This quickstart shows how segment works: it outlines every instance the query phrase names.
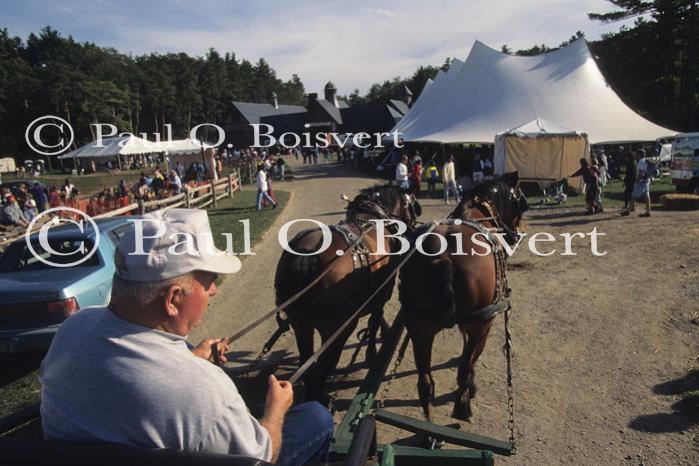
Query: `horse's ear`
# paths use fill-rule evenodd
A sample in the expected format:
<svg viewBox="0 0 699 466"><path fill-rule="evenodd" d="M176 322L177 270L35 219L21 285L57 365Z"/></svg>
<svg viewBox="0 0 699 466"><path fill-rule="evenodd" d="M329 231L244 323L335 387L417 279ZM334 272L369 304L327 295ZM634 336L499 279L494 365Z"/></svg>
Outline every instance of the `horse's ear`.
<svg viewBox="0 0 699 466"><path fill-rule="evenodd" d="M518 171L516 171L512 172L506 173L500 176L499 181L501 181L505 183L512 188L515 188L517 185L519 177L518 175Z"/></svg>

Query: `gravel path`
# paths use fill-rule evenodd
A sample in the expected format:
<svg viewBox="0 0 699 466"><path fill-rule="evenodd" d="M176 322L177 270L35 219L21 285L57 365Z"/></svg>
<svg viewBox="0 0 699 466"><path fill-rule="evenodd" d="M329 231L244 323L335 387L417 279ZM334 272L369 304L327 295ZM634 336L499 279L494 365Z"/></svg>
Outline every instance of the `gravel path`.
<svg viewBox="0 0 699 466"><path fill-rule="evenodd" d="M600 250L609 252L605 257L592 257L588 242L580 241L577 256L536 257L523 247L510 259L510 280L514 310L512 325L515 347L515 399L519 453L514 458L497 458L497 464L570 464L699 465L699 337L699 213L656 212L650 219L622 218L610 213L589 217L576 210L564 209L528 212L526 232L589 232L594 226L607 235L600 239ZM312 218L331 224L343 218L342 192L352 197L357 190L378 182L333 164L295 167L297 177L293 182L277 183L276 188L291 191L291 202L255 249L256 255L245 259L241 273L225 280L192 340L231 334L274 306L273 276L281 251L276 235L283 223L296 218ZM437 401L435 422L502 439L508 438L505 386L505 363L501 350L503 342L502 319L498 318L477 368L478 397L474 399L474 418L468 424L451 418L457 356L461 350L461 336L455 328L436 336L433 362ZM412 352L410 348L386 399L386 407L402 414L420 417ZM243 362L255 355L275 326L270 321L236 343L232 354ZM366 371L355 365L343 383L329 383L329 390L339 389L337 422ZM292 361L277 372L294 369L295 343L290 332L278 342L272 357ZM381 424L379 429L381 441L411 442L411 434ZM442 218L448 211L439 200L423 200L423 219ZM389 320L398 308L396 293L385 309ZM341 367L347 364L354 338L344 352ZM264 379L252 393L264 394Z"/></svg>

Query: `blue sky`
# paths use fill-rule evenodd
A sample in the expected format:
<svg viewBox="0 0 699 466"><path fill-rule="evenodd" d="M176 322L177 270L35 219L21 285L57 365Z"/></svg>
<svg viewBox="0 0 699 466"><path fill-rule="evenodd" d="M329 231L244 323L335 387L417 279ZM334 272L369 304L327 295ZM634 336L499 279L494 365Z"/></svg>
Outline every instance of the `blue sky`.
<svg viewBox="0 0 699 466"><path fill-rule="evenodd" d="M621 24L602 25L587 19L587 12L607 12L613 6L604 0L492 0L488 1L400 0L349 1L329 0L282 1L278 0L166 0L0 0L3 13L0 26L23 38L47 24L79 41L91 41L103 46L111 46L124 53L183 52L202 56L211 46L222 52L231 51L252 61L264 56L282 79L288 79L293 72L300 76L309 92L321 92L325 82L332 80L342 95L357 88L364 93L372 83L398 76L408 76L421 64L441 64L445 57L465 58L474 40L478 39L496 49L506 43L513 49L530 47L535 44L557 45L581 29L589 39L597 39L602 33L617 30Z"/></svg>

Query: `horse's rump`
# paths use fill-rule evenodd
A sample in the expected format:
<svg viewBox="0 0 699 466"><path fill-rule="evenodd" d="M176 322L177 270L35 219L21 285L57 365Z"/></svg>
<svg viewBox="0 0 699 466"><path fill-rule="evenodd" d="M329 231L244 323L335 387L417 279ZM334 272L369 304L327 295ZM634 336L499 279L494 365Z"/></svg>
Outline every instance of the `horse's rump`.
<svg viewBox="0 0 699 466"><path fill-rule="evenodd" d="M421 319L440 323L451 328L456 322L456 311L455 294L453 284L454 267L451 259L448 255L430 256L417 252L402 268L400 274L399 295L402 308L405 312ZM432 234L425 238L422 245L425 252L432 253L439 250L439 242ZM421 228L411 235L411 247L414 247L414 238L424 232L425 228Z"/></svg>
<svg viewBox="0 0 699 466"><path fill-rule="evenodd" d="M276 305L279 305L301 290L313 280L319 272L320 266L319 254L314 254L321 246L323 238L322 234L314 239L311 234L316 231L320 232L320 228L308 228L297 233L289 243L290 248L299 253L311 255L294 254L285 250L280 258L275 275ZM293 305L287 311L293 310Z"/></svg>

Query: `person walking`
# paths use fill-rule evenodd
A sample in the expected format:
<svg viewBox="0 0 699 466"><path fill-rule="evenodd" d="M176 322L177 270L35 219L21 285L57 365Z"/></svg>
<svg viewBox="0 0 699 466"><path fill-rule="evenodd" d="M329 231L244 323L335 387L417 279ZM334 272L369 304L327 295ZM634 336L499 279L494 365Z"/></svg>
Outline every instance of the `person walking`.
<svg viewBox="0 0 699 466"><path fill-rule="evenodd" d="M456 183L455 174L454 158L453 154L449 154L447 161L444 164L442 168L442 179L444 186L444 196L445 204L450 205L449 196L452 191L457 204L460 202L460 197Z"/></svg>
<svg viewBox="0 0 699 466"><path fill-rule="evenodd" d="M428 194L431 198L437 197L436 192L436 184L439 180L439 171L434 161L430 161L427 170Z"/></svg>
<svg viewBox="0 0 699 466"><path fill-rule="evenodd" d="M623 181L625 187L624 196L624 206L622 209L622 213L631 211L633 189L636 181L636 163L634 155L632 152L628 152L624 155L626 160L625 175Z"/></svg>
<svg viewBox="0 0 699 466"><path fill-rule="evenodd" d="M409 183L409 173L407 164L408 162L408 156L402 155L400 162L396 166L395 175L395 179L399 187L404 190L408 190L410 188Z"/></svg>
<svg viewBox="0 0 699 466"><path fill-rule="evenodd" d="M636 157L638 160L636 166L636 179L629 204L629 209L621 213L621 215L628 216L631 212L635 210L635 200L644 201L646 210L645 213L640 214L639 217L650 217L651 204L650 195L650 187L652 175L651 170L652 163L646 159L646 153L644 149L639 149Z"/></svg>
<svg viewBox="0 0 699 466"><path fill-rule="evenodd" d="M601 212L603 211L601 203L598 199L598 194L599 190L597 173L591 168L587 159L581 157L580 162L580 169L579 169L568 177L575 177L582 176L586 189L586 194L587 214L593 214L597 211Z"/></svg>
<svg viewBox="0 0 699 466"><path fill-rule="evenodd" d="M263 199L272 204L273 208L276 208L278 204L274 200L269 194L268 176L263 164L259 166L256 178L256 183L258 190L257 194L256 207L257 211L262 211L262 203Z"/></svg>
<svg viewBox="0 0 699 466"><path fill-rule="evenodd" d="M285 175L286 163L281 155L279 155L276 161L276 163L277 175L281 178L279 179L283 181L285 179Z"/></svg>
<svg viewBox="0 0 699 466"><path fill-rule="evenodd" d="M418 156L414 162L410 177L410 181L412 193L417 197L420 195L421 189L421 182L423 174L423 170L422 161Z"/></svg>

